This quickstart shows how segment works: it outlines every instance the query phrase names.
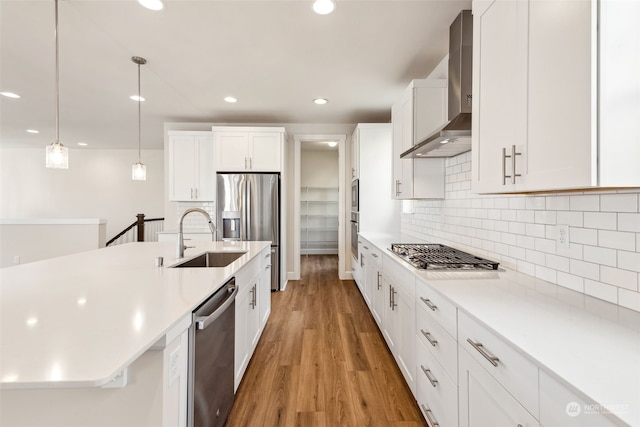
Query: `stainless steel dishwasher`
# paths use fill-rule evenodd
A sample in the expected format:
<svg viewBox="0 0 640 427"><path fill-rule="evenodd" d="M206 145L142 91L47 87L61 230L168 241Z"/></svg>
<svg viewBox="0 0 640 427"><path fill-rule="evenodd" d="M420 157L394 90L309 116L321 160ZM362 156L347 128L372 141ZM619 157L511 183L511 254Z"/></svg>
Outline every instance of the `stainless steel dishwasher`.
<svg viewBox="0 0 640 427"><path fill-rule="evenodd" d="M233 277L221 288L193 312L193 321L189 330L190 360L189 366L188 423L189 427L201 427L224 426L234 401L234 356L235 300L238 290Z"/></svg>

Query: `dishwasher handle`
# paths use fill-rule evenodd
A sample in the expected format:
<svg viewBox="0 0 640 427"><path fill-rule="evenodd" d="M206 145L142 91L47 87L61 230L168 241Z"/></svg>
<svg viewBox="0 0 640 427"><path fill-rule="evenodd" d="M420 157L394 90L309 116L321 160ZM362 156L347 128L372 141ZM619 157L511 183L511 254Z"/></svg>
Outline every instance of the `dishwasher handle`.
<svg viewBox="0 0 640 427"><path fill-rule="evenodd" d="M238 287L234 285L228 285L227 288L228 295L225 300L214 312L207 316L198 316L195 318L196 330L203 330L211 324L224 313L229 306L233 303L238 292Z"/></svg>

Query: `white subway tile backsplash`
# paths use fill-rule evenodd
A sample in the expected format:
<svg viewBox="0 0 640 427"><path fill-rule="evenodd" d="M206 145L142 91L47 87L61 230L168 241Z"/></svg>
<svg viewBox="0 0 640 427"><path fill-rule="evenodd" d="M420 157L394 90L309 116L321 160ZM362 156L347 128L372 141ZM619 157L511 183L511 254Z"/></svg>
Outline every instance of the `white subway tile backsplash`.
<svg viewBox="0 0 640 427"><path fill-rule="evenodd" d="M568 211L570 209L569 196L548 196L546 202L546 209L549 210L560 211L560 210L564 211Z"/></svg>
<svg viewBox="0 0 640 427"><path fill-rule="evenodd" d="M575 195L570 197L570 210L577 211L599 211L600 201L600 195Z"/></svg>
<svg viewBox="0 0 640 427"><path fill-rule="evenodd" d="M562 272L557 272L557 284L563 287L584 293L584 278Z"/></svg>
<svg viewBox="0 0 640 427"><path fill-rule="evenodd" d="M640 213L618 213L618 230L621 231L640 232Z"/></svg>
<svg viewBox="0 0 640 427"><path fill-rule="evenodd" d="M621 288L618 288L618 303L619 305L636 311L640 311L640 292L636 292Z"/></svg>
<svg viewBox="0 0 640 427"><path fill-rule="evenodd" d="M538 196L534 196L530 197L526 197L525 200L525 208L529 210L543 210L545 209L546 201L546 197Z"/></svg>
<svg viewBox="0 0 640 427"><path fill-rule="evenodd" d="M546 266L555 270L564 272L568 273L570 270L570 259L566 257L550 254L547 253L545 258L546 258L545 264Z"/></svg>
<svg viewBox="0 0 640 427"><path fill-rule="evenodd" d="M549 268L543 267L539 265L536 265L535 272L535 277L553 283L557 283L557 271Z"/></svg>
<svg viewBox="0 0 640 427"><path fill-rule="evenodd" d="M631 251L635 251L636 245L635 238L636 236L632 233L612 231L602 230L598 230L598 241L599 245L604 247Z"/></svg>
<svg viewBox="0 0 640 427"><path fill-rule="evenodd" d="M556 244L555 240L546 239L542 238L535 238L535 249L542 252L554 254L556 253Z"/></svg>
<svg viewBox="0 0 640 427"><path fill-rule="evenodd" d="M635 291L638 291L638 273L632 271L604 266L600 266L601 275L600 281L619 287Z"/></svg>
<svg viewBox="0 0 640 427"><path fill-rule="evenodd" d="M638 212L638 194L608 194L600 196L600 210L610 212Z"/></svg>
<svg viewBox="0 0 640 427"><path fill-rule="evenodd" d="M618 300L618 296L617 287L605 284L600 282L590 280L586 279L584 284L585 290L585 294L593 296L597 298L617 304Z"/></svg>
<svg viewBox="0 0 640 427"><path fill-rule="evenodd" d="M596 280L600 280L600 268L599 264L594 263L590 263L578 260L572 259L570 261L570 273L581 277Z"/></svg>
<svg viewBox="0 0 640 427"><path fill-rule="evenodd" d="M569 234L569 238L570 242L589 245L596 246L598 245L598 234L597 230L593 229L589 229L574 227L570 227Z"/></svg>
<svg viewBox="0 0 640 427"><path fill-rule="evenodd" d="M617 251L617 266L620 268L633 271L640 272L640 252Z"/></svg>
<svg viewBox="0 0 640 427"><path fill-rule="evenodd" d="M584 216L583 212L565 211L558 211L557 214L557 224L564 224L569 225L573 227L583 227L583 220Z"/></svg>
<svg viewBox="0 0 640 427"><path fill-rule="evenodd" d="M502 267L514 269L527 274L640 312L640 197L640 190L609 190L539 195L477 195L470 191L471 167L470 152L446 160L446 194L443 200L415 200L414 215L402 215L401 224L402 232L427 241L442 242L500 262ZM569 225L569 248L564 248L556 243L557 225Z"/></svg>
<svg viewBox="0 0 640 427"><path fill-rule="evenodd" d="M611 249L585 245L583 248L583 259L584 261L596 263L613 267L617 267L617 250Z"/></svg>
<svg viewBox="0 0 640 427"><path fill-rule="evenodd" d="M535 211L535 223L542 224L556 224L557 218L556 212L554 211Z"/></svg>
<svg viewBox="0 0 640 427"><path fill-rule="evenodd" d="M584 228L591 228L613 230L617 229L617 213L592 212L584 212Z"/></svg>

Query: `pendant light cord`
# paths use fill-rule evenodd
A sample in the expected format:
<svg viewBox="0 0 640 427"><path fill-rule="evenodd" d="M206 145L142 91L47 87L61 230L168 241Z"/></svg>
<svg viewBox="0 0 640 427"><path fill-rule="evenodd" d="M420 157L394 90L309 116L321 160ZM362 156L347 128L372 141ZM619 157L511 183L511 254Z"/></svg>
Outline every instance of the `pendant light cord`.
<svg viewBox="0 0 640 427"><path fill-rule="evenodd" d="M55 129L55 134L56 138L54 143L57 144L59 143L59 82L59 52L58 29L58 0L55 0L55 29L54 33L55 39L55 78L56 88Z"/></svg>
<svg viewBox="0 0 640 427"><path fill-rule="evenodd" d="M139 144L138 151L138 163L140 163L141 155L141 106L142 102L141 97L141 90L140 67L141 63L138 63L138 119L138 146Z"/></svg>

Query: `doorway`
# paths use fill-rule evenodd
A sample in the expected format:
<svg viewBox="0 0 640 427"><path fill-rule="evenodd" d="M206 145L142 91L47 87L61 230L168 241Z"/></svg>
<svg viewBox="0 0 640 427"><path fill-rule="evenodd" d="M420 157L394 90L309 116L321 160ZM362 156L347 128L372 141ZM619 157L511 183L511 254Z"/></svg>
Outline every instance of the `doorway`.
<svg viewBox="0 0 640 427"><path fill-rule="evenodd" d="M345 212L345 154L346 134L331 134L329 135L294 135L295 148L294 195L293 211L294 223L294 253L293 280L299 280L301 272L300 256L307 255L338 254L338 268L340 279L344 278L345 264L344 224Z"/></svg>

